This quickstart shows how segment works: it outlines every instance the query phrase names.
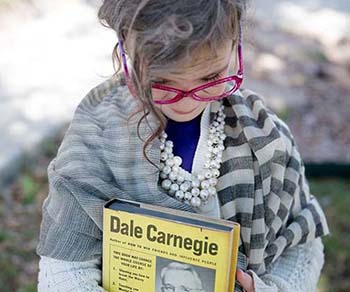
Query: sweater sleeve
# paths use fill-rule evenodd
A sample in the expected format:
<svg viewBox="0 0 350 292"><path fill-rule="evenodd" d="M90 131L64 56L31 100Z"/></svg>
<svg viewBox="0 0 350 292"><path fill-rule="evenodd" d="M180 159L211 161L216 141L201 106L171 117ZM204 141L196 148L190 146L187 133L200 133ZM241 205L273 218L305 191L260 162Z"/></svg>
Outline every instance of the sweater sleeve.
<svg viewBox="0 0 350 292"><path fill-rule="evenodd" d="M102 292L106 291L98 284L101 282L101 271L100 267L101 262L101 258L82 262L78 262L59 260L43 256L42 255L39 263L38 286L38 292L65 292L69 291L80 292Z"/></svg>
<svg viewBox="0 0 350 292"><path fill-rule="evenodd" d="M253 277L254 280L255 292L309 292L316 291L317 284L324 261L323 245L320 237L311 242L296 246L286 250L277 260L268 267L267 273L260 277L256 273L251 270L247 270ZM42 256L39 265L38 292L58 292L62 291L89 292L104 292L103 288L98 285L101 281L100 259L83 262L72 262L54 259Z"/></svg>
<svg viewBox="0 0 350 292"><path fill-rule="evenodd" d="M277 260L270 265L267 270L267 273L259 277L253 270L246 271L253 276L255 292L316 292L318 280L324 263L324 259L323 244L320 237L311 242L304 244L295 246L285 250Z"/></svg>

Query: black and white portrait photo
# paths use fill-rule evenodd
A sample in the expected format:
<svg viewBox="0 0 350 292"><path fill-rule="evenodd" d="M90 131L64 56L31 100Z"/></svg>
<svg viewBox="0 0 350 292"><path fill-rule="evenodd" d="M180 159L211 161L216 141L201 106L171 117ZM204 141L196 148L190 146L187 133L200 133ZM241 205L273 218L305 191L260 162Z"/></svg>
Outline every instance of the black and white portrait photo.
<svg viewBox="0 0 350 292"><path fill-rule="evenodd" d="M175 261L160 257L157 257L156 264L156 292L214 292L215 282L215 270L202 267L181 262Z"/></svg>

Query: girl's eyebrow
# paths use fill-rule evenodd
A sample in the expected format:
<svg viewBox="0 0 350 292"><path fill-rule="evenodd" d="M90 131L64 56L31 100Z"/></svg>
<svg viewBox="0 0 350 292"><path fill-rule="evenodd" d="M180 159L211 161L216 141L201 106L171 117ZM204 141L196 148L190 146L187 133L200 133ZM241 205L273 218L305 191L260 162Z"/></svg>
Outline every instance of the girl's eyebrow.
<svg viewBox="0 0 350 292"><path fill-rule="evenodd" d="M224 67L209 74L198 79L199 80L203 79L208 78L221 72L227 68L228 67L227 63ZM166 81L173 81L165 78L164 78L157 78L157 80Z"/></svg>
<svg viewBox="0 0 350 292"><path fill-rule="evenodd" d="M212 73L202 77L203 78L198 78L200 79L204 79L212 76L222 72L224 70L228 67L227 63L225 66L224 64L224 67L220 69L215 71L215 72Z"/></svg>

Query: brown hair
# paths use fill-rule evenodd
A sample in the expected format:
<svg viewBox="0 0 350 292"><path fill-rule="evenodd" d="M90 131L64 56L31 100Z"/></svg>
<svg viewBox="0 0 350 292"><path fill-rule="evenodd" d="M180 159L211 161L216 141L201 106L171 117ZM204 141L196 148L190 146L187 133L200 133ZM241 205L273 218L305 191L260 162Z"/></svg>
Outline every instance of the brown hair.
<svg viewBox="0 0 350 292"><path fill-rule="evenodd" d="M159 76L177 66L180 60L185 60L191 57L191 52L206 45L214 54L226 39L233 39L237 44L239 23L245 10L247 1L237 0L198 0L194 1L184 0L104 0L98 12L99 21L104 26L112 29L117 33L118 39L123 42L126 51L131 61L130 75L136 91L138 98L142 105L139 111L131 115L130 119L138 113L144 112L137 124L138 137L144 142L143 153L147 160L154 165L147 157L147 147L159 136L166 126L166 118L159 109L154 106L151 93L151 77L156 71ZM140 126L144 118L148 124L147 118L151 113L159 122L159 127L144 141L140 136ZM118 42L113 49L112 56L115 73L113 76L117 75L121 68L121 56L118 55ZM138 44L134 46L127 46L132 43ZM118 64L118 69L114 67Z"/></svg>

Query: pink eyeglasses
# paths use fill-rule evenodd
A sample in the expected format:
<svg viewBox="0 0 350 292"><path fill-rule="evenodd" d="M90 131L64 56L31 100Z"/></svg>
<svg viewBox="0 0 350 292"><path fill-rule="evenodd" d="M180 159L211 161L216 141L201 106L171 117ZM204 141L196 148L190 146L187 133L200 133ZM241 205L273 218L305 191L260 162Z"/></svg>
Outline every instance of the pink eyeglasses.
<svg viewBox="0 0 350 292"><path fill-rule="evenodd" d="M195 100L205 102L222 99L236 92L240 87L243 81L243 73L242 50L242 40L241 25L239 28L239 34L238 55L239 67L236 75L229 76L224 78L209 82L187 91L182 90L157 83L152 83L152 96L155 104L171 104L177 102L187 96L189 96ZM125 79L131 93L136 97L136 94L128 71L125 53L123 48L122 41L119 41L121 56L122 56Z"/></svg>

